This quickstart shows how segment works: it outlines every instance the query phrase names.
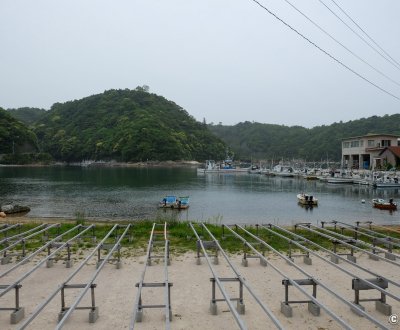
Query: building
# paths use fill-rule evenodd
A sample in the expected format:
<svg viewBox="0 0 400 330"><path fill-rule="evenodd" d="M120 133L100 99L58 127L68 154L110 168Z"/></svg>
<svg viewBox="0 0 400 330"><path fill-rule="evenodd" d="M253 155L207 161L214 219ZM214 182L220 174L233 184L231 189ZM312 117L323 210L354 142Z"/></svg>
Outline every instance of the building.
<svg viewBox="0 0 400 330"><path fill-rule="evenodd" d="M378 165L385 167L389 164L396 168L400 168L400 146L389 146L391 147L387 147L382 151L380 152L379 157L380 164Z"/></svg>
<svg viewBox="0 0 400 330"><path fill-rule="evenodd" d="M389 134L370 134L363 136L351 137L342 139L342 153L341 164L343 168L354 169L375 169L383 167L390 163L392 166L396 166L396 158L389 155L392 151L391 147L398 147L400 144L400 136Z"/></svg>

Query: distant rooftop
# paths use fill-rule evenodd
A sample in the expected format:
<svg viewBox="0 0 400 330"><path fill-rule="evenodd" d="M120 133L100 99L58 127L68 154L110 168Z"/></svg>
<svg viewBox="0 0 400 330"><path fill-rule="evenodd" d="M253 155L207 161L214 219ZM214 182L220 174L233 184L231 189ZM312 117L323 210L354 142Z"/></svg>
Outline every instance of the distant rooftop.
<svg viewBox="0 0 400 330"><path fill-rule="evenodd" d="M388 134L380 134L370 133L366 135L352 137L342 138L342 140L357 139L369 137L379 137L377 136L389 137L400 138L400 135Z"/></svg>
<svg viewBox="0 0 400 330"><path fill-rule="evenodd" d="M389 146L391 147L387 147L378 155L382 155L386 150L390 150L395 156L400 158L400 146Z"/></svg>

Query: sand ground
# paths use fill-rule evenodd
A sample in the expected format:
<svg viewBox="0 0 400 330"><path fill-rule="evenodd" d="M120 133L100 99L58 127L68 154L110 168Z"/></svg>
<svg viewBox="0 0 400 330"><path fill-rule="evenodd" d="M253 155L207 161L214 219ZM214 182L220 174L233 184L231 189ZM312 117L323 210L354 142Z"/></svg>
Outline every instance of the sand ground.
<svg viewBox="0 0 400 330"><path fill-rule="evenodd" d="M172 321L170 329L239 329L225 302L218 302L218 315L211 315L209 308L211 296L211 271L205 259L201 258L201 264L197 266L195 253L190 252L171 256L171 263L168 269L169 282L173 283L171 290ZM95 302L99 309L99 319L94 323L88 323L89 310L75 310L66 323L63 329L129 329L137 292L135 285L140 279L145 265L145 250L135 251L123 248L122 268L118 269L114 263L107 263L96 278ZM342 326L322 309L320 316L314 316L308 312L306 304L293 304L293 317L287 318L280 311L280 302L284 300L283 277L270 265L266 267L262 266L259 259L248 259L248 268L242 265L243 254L229 255L230 260L265 305L269 307L286 329L342 329ZM78 266L91 251L84 250L73 255L74 263L73 268L67 268L63 259L56 260L53 267L49 268L44 264L23 281L20 296L20 305L25 308L25 318L17 325L10 324L10 311L0 311L0 330L17 329L20 325ZM295 259L295 263L301 267L309 274L322 282L349 301L354 301L354 292L351 287L352 277L316 257L312 257L312 265L305 265L300 257ZM346 305L322 288L318 287L317 298L354 329L373 329L377 327L368 320L353 313ZM241 316L249 329L275 329L274 325L246 289L244 289L245 314ZM59 292L27 328L29 329L54 329L61 306L61 297ZM394 281L399 281L399 267L382 261L372 261L366 254L357 254L357 263ZM143 322L135 324L135 329L165 329L165 318L164 309L144 309ZM266 255L268 261L292 279L302 279L308 277L278 256L271 253ZM42 254L7 275L0 278L0 285L11 284L30 269L47 254ZM160 259L147 268L145 279L147 283L164 282L164 261ZM70 282L74 284L86 284L96 270L97 255L95 255ZM143 288L142 295L144 304L164 304L164 288ZM367 312L391 329L399 329L400 325L393 325L389 323L388 317L376 311L374 302L364 302L363 305ZM224 258L220 254L219 265L213 265L218 277L236 277ZM224 282L225 290L233 297L239 297L239 286L237 282ZM0 298L1 308L14 306L14 290ZM363 278L374 277L340 261L340 266ZM289 287L289 300L308 300L305 296L295 288ZM82 289L70 289L65 292L67 305L72 303ZM375 290L361 291L361 298L380 298L380 293ZM393 313L400 315L400 303L388 297L386 302L392 306ZM90 306L90 290L78 306ZM0 265L1 273L16 264L14 259L10 264ZM389 291L399 297L400 289L389 285ZM319 253L324 259L329 259L326 253ZM217 288L217 298L222 296ZM311 292L311 287L306 287L307 292Z"/></svg>

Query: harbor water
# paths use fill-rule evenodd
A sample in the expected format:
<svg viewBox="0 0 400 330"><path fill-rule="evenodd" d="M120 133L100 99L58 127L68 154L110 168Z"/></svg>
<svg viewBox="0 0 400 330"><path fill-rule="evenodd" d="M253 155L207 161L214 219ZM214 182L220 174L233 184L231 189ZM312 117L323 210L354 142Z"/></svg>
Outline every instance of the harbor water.
<svg viewBox="0 0 400 330"><path fill-rule="evenodd" d="M335 220L350 223L358 221L372 221L378 224L400 224L399 210L392 212L373 208L371 202L373 198L393 199L400 203L400 192L398 188L376 189L369 186L349 184L330 184L316 180L310 181L300 178L282 178L251 174L197 174L196 168L174 168L68 167L0 167L0 205L15 204L30 206L31 210L25 217L75 218L80 215L88 219L103 219L112 221L148 219L176 219L219 224L263 224L271 223L287 225L303 222L316 223ZM190 196L190 209L181 211L157 209L157 204L166 195ZM308 208L298 205L296 195L301 192L311 194L320 201L318 207Z"/></svg>

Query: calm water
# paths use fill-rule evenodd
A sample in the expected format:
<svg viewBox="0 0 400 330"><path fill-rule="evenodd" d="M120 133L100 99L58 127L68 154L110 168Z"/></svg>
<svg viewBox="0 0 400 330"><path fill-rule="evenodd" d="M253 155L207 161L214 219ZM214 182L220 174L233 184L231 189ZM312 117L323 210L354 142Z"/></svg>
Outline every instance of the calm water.
<svg viewBox="0 0 400 330"><path fill-rule="evenodd" d="M184 220L199 221L207 221L213 223L264 223L293 224L297 222L314 222L337 220L351 223L371 220L377 223L400 223L400 211L390 212L372 208L370 201L374 198L393 198L400 203L400 189L373 189L366 186L344 185L335 185L314 181L307 181L303 179L275 178L258 175L236 174L215 174L197 175L196 169L184 168L96 168L62 167L38 168L0 167L0 204L14 203L31 207L28 217L60 217L75 218L77 213L84 213L86 218L98 218L114 220L129 219L179 218ZM189 195L191 207L186 211L158 210L157 204L165 194ZM319 206L312 209L307 209L297 204L296 194L303 191L312 194L319 199ZM365 199L366 203L362 204L361 199Z"/></svg>

